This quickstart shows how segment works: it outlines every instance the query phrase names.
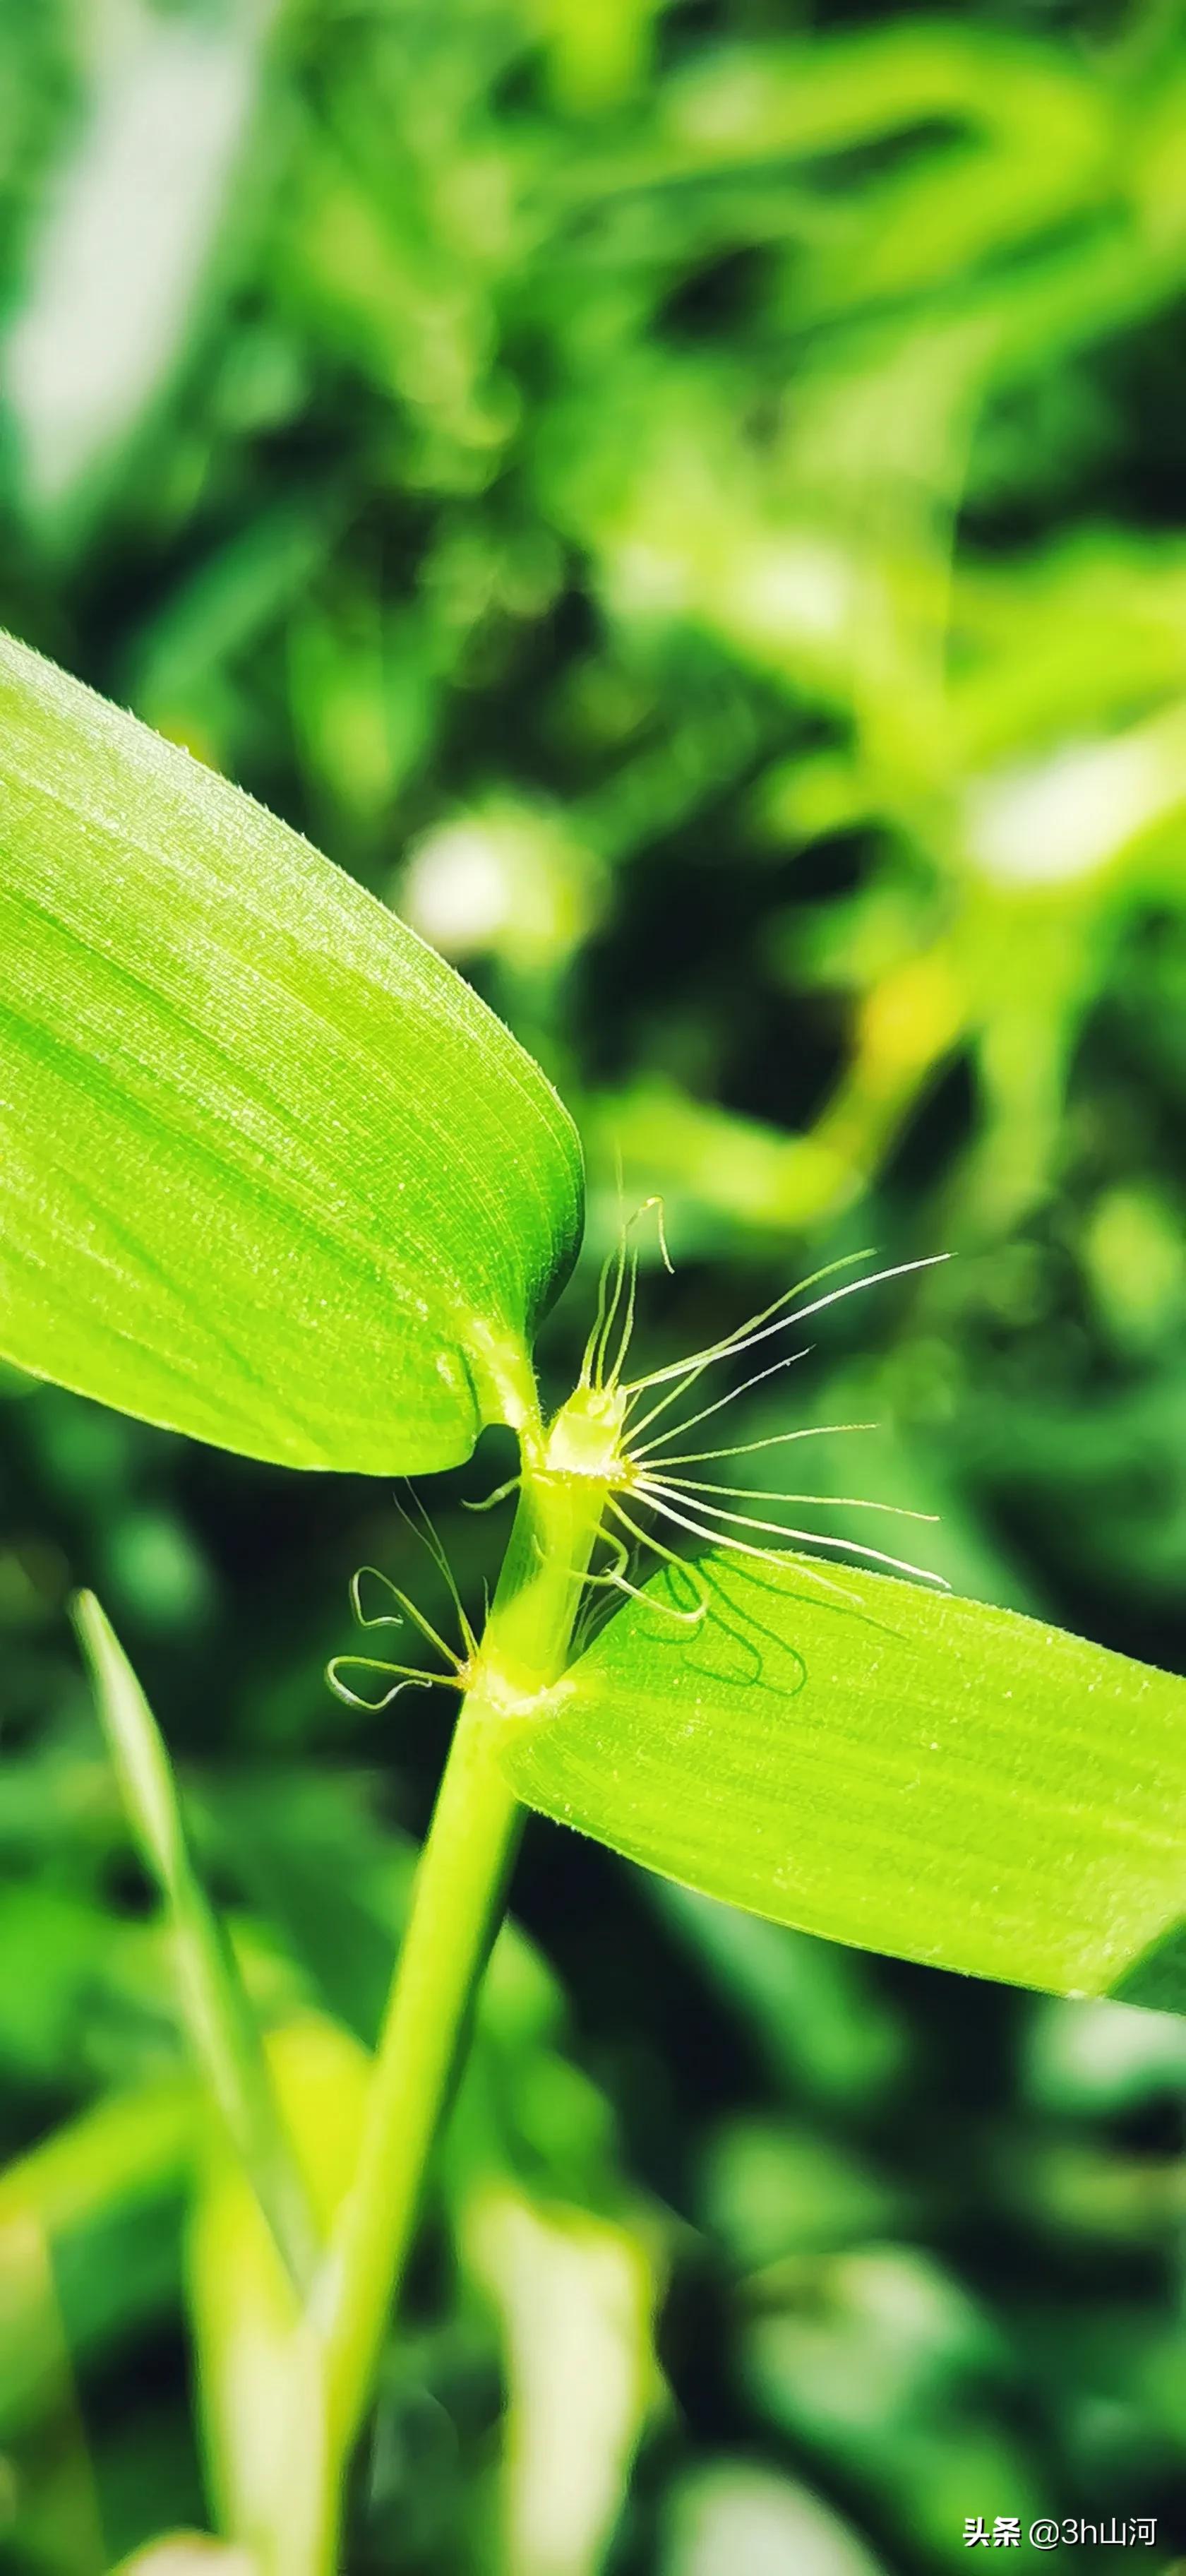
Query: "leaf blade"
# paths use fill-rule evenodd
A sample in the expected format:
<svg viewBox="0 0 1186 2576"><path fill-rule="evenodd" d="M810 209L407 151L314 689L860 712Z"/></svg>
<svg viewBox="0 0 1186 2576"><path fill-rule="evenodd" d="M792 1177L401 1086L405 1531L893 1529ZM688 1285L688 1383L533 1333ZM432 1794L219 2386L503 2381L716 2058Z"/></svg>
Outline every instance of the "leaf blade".
<svg viewBox="0 0 1186 2576"><path fill-rule="evenodd" d="M530 1331L568 1269L580 1226L581 1166L574 1128L543 1074L458 976L366 891L237 789L9 638L0 640L0 1346L14 1364L176 1429L279 1463L373 1472L427 1472L467 1457L484 1420L511 1417L528 1398Z"/></svg>
<svg viewBox="0 0 1186 2576"><path fill-rule="evenodd" d="M1186 1683L1009 1612L930 1593L887 1577L843 1572L843 1601L813 1589L807 1562L788 1553L759 1568L715 1552L698 1561L709 1612L690 1637L648 1604L682 1597L686 1579L666 1569L600 1633L549 1699L546 1713L508 1728L502 1760L513 1789L527 1803L687 1886L803 1930L946 1968L1067 1993L1105 1993L1182 1914L1186 1877Z"/></svg>
<svg viewBox="0 0 1186 2576"><path fill-rule="evenodd" d="M320 2249L301 2178L279 2110L262 2042L230 1948L212 1910L190 1853L167 1749L137 1679L95 1595L83 1591L73 1605L74 1620L92 1680L101 1721L134 1839L167 1909L173 1930L181 2008L193 2052L289 2277L300 2288L310 2281Z"/></svg>

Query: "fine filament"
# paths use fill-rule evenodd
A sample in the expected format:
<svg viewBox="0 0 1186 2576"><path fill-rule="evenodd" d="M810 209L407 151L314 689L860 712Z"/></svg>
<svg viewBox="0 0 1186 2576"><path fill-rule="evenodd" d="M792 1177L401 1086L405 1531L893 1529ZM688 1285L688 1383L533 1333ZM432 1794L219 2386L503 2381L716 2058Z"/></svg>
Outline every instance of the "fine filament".
<svg viewBox="0 0 1186 2576"><path fill-rule="evenodd" d="M350 1706L378 1714L408 1688L429 1688L434 1682L465 1691L479 1646L468 1618L445 1549L425 1507L409 1485L407 1504L396 1494L396 1508L430 1558L446 1585L457 1619L465 1653L457 1654L412 1598L379 1568L364 1565L351 1578L350 1597L355 1619L365 1629L400 1627L409 1619L442 1658L446 1669L442 1672L361 1654L334 1657L327 1667L327 1679L336 1696ZM367 1578L380 1585L398 1606L395 1611L366 1611L360 1587ZM390 1685L378 1700L360 1693L345 1677L350 1673L384 1678Z"/></svg>
<svg viewBox="0 0 1186 2576"><path fill-rule="evenodd" d="M694 1452L669 1447L809 1354L806 1348L782 1354L706 1404L655 1431L652 1427L718 1363L741 1356L848 1295L933 1266L944 1254L887 1267L829 1287L805 1305L800 1301L869 1254L846 1255L822 1267L729 1333L682 1359L623 1383L623 1367L634 1323L638 1258L623 1224L616 1249L603 1266L595 1321L581 1383L620 1392L626 1401L619 1459L607 1513L639 1548L697 1580L694 1565L628 1512L622 1497L703 1545L776 1564L779 1549L757 1541L772 1538L792 1545L847 1556L946 1588L942 1577L897 1555L845 1537L802 1529L762 1515L772 1506L811 1504L878 1511L918 1521L934 1521L932 1514L865 1498L778 1491L690 1476L677 1471L746 1457L801 1439L873 1429L869 1423L808 1426ZM609 1344L620 1313L622 1318L612 1368L605 1374ZM625 1589L620 1567L603 1580ZM760 1507L748 1512L728 1508L735 1501ZM814 1579L837 1591L817 1567Z"/></svg>
<svg viewBox="0 0 1186 2576"><path fill-rule="evenodd" d="M592 1631L592 1592L629 1597L678 1625L694 1628L706 1615L709 1595L695 1559L678 1552L652 1525L657 1520L705 1547L776 1566L783 1550L768 1541L852 1558L947 1589L945 1579L924 1567L866 1543L764 1517L771 1507L808 1505L886 1513L930 1523L936 1515L877 1500L732 1484L679 1472L690 1467L716 1466L802 1440L872 1431L872 1422L808 1425L694 1451L669 1447L810 1354L809 1346L781 1354L723 1393L655 1432L651 1427L694 1390L714 1365L741 1356L849 1295L933 1267L945 1254L896 1264L829 1287L805 1305L799 1301L869 1254L845 1255L818 1270L723 1337L680 1360L625 1382L623 1373L636 1321L639 1251L631 1233L642 1217L655 1209L660 1255L671 1272L661 1200L653 1196L620 1223L616 1244L601 1266L594 1322L586 1342L576 1394L604 1400L622 1429L605 1474L606 1494L600 1537L604 1560L587 1574L574 1651L580 1652ZM376 1567L362 1567L351 1580L354 1616L364 1629L402 1626L408 1620L442 1660L443 1671L362 1655L336 1657L326 1675L340 1699L374 1714L405 1690L440 1683L465 1691L480 1652L444 1547L418 1495L396 1505L447 1587L464 1650L457 1653L408 1594ZM696 1605L683 1611L631 1579L631 1558L648 1553L692 1585ZM468 1510L490 1510L524 1485L523 1468ZM821 1567L798 1558L801 1573L841 1600L852 1599ZM379 1583L396 1608L367 1613L360 1590L365 1579ZM345 1678L349 1673L381 1679L389 1685L378 1701L361 1693Z"/></svg>

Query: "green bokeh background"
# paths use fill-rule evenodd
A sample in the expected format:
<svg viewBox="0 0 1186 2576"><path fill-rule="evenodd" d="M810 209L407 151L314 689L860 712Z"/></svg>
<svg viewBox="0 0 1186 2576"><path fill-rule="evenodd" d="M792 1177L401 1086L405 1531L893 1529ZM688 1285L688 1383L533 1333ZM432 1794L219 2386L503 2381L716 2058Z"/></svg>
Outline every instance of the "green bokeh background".
<svg viewBox="0 0 1186 2576"><path fill-rule="evenodd" d="M273 804L449 953L547 1067L577 1114L591 1159L590 1241L541 1353L557 1395L577 1361L618 1204L662 1192L674 1277L646 1245L639 1346L656 1364L717 1336L819 1262L870 1245L885 1263L947 1248L956 1260L821 1317L811 1358L748 1400L743 1434L876 1419L878 1432L813 1442L820 1487L940 1513L926 1553L954 1584L1182 1670L1186 1642L1186 36L1177 7L985 6L934 13L772 0L6 0L0 11L0 619ZM531 1828L481 2025L353 2498L351 2576L926 2576L963 2558L965 2516L1158 2516L1157 2567L1186 2545L1184 2024L1115 2006L1058 2004L831 1949L690 1900L541 1825ZM73 1583L98 1588L154 1696L262 2014L319 2014L369 2041L450 1718L439 1693L370 1720L331 1701L322 1666L350 1644L347 1579L366 1560L448 1611L384 1487L269 1472L8 1379L0 1409L0 2277L0 2563L7 2576L93 2576L156 2531L205 2520L181 2309L182 2203L201 2118L183 2072L166 1939L131 1857L63 1613ZM496 1442L428 1496L472 1612L497 1564L500 1523L463 1512L508 1470Z"/></svg>

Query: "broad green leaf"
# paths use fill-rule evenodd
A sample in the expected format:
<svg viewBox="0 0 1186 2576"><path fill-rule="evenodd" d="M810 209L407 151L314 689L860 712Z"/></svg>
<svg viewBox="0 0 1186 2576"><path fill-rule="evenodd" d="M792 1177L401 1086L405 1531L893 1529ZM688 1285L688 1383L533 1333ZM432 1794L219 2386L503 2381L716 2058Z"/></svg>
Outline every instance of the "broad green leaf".
<svg viewBox="0 0 1186 2576"><path fill-rule="evenodd" d="M1009 1612L833 1567L827 1593L801 1557L751 1565L717 1551L698 1561L708 1609L699 1626L679 1626L668 1614L691 1600L691 1578L667 1569L612 1619L534 1717L507 1727L505 1769L522 1800L679 1882L758 1913L841 1941L996 1979L1081 1995L1105 1992L1183 1916L1186 1893L1186 1683Z"/></svg>
<svg viewBox="0 0 1186 2576"><path fill-rule="evenodd" d="M1161 1934L1135 1962L1127 1965L1112 1990L1118 1999L1161 2012L1186 2013L1186 1914L1185 1910L1167 1932Z"/></svg>
<svg viewBox="0 0 1186 2576"><path fill-rule="evenodd" d="M251 799L17 643L0 638L0 1353L15 1364L151 1420L255 1456L303 1467L423 1473L463 1460L486 1419L514 1418L528 1384L526 1349L535 1319L566 1271L579 1231L582 1174L574 1128L541 1072L458 976L376 900Z"/></svg>

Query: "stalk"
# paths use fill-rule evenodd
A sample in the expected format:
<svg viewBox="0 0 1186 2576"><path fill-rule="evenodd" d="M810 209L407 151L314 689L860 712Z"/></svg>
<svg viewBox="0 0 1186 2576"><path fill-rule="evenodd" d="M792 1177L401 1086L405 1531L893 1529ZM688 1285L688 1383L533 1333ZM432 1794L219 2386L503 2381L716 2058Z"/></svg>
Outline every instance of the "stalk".
<svg viewBox="0 0 1186 2576"><path fill-rule="evenodd" d="M502 1777L497 1758L499 1730L563 1673L580 1593L607 1499L608 1479L590 1471L554 1472L548 1464L549 1445L524 1443L523 1483L511 1539L469 1689L462 1707L414 1881L411 1908L381 2033L357 2170L313 2293L310 2316L324 2353L328 2475L339 2489L375 2375L391 2310L413 2241L427 2163L450 2095L482 1973L500 1920L524 1814ZM336 2563L336 2503L327 2498L317 2567L330 2576Z"/></svg>

